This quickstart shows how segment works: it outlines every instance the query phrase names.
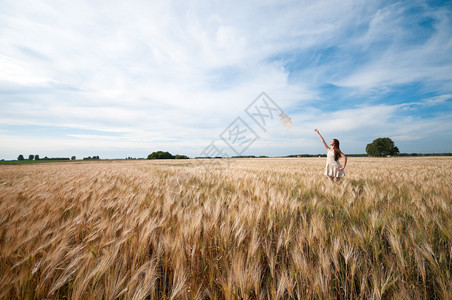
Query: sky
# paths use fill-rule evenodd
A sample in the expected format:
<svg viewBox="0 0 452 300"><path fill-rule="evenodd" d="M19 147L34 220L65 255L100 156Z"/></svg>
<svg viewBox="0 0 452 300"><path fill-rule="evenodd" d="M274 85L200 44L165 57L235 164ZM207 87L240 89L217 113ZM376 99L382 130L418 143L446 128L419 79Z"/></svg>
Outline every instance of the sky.
<svg viewBox="0 0 452 300"><path fill-rule="evenodd" d="M325 149L313 129L318 128L327 141L337 137L344 153L365 153L366 145L379 137L390 137L402 153L452 153L452 1L366 1L362 0L320 1L61 1L16 1L2 0L0 7L0 159L15 159L20 155L38 154L42 157L98 156L105 158L145 157L158 150L195 157L218 150L225 155L257 155L280 156L303 153L324 153ZM281 113L290 117L292 126L286 128Z"/></svg>

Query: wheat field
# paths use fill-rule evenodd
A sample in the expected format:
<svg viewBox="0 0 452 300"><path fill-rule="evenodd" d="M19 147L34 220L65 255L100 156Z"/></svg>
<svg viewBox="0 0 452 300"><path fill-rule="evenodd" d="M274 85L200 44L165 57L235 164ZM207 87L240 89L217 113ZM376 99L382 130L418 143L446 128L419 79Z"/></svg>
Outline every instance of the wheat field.
<svg viewBox="0 0 452 300"><path fill-rule="evenodd" d="M330 182L323 174L325 158L290 158L238 159L225 166L209 160L73 162L0 166L0 299L332 299L450 299L452 295L452 159L443 157L420 158L349 158L345 179L338 184Z"/></svg>

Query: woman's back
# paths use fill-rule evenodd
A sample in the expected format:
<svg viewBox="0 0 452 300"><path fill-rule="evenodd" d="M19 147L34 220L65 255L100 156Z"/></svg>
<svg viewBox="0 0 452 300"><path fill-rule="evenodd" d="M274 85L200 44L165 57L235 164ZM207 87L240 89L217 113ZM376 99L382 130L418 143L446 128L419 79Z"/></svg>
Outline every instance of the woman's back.
<svg viewBox="0 0 452 300"><path fill-rule="evenodd" d="M327 151L327 164L336 164L335 158L335 154L333 149L331 149Z"/></svg>

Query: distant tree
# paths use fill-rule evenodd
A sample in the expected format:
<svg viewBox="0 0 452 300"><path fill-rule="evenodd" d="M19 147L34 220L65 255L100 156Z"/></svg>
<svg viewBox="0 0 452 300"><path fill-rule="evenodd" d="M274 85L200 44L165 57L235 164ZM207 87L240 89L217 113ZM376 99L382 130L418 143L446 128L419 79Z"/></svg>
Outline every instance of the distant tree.
<svg viewBox="0 0 452 300"><path fill-rule="evenodd" d="M189 159L189 157L185 155L180 155L178 154L173 157L176 159Z"/></svg>
<svg viewBox="0 0 452 300"><path fill-rule="evenodd" d="M154 152L148 155L147 159L174 159L174 156L168 152L158 151L156 152Z"/></svg>
<svg viewBox="0 0 452 300"><path fill-rule="evenodd" d="M71 159L72 160L76 160L76 156L72 156Z"/></svg>
<svg viewBox="0 0 452 300"><path fill-rule="evenodd" d="M38 154L34 156L35 161L36 160L39 160L40 158Z"/></svg>
<svg viewBox="0 0 452 300"><path fill-rule="evenodd" d="M34 155L30 154L28 159L30 160L34 160Z"/></svg>
<svg viewBox="0 0 452 300"><path fill-rule="evenodd" d="M88 157L84 157L83 160L98 160L101 158L98 156L91 156L93 157L89 156Z"/></svg>
<svg viewBox="0 0 452 300"><path fill-rule="evenodd" d="M394 143L390 138L387 137L383 138L378 138L376 139L371 143L366 146L366 153L370 156L374 156L379 157L391 155L397 155L399 152L399 150L395 145Z"/></svg>
<svg viewBox="0 0 452 300"><path fill-rule="evenodd" d="M24 156L21 154L20 154L17 159L17 160L22 161L20 160L24 160Z"/></svg>

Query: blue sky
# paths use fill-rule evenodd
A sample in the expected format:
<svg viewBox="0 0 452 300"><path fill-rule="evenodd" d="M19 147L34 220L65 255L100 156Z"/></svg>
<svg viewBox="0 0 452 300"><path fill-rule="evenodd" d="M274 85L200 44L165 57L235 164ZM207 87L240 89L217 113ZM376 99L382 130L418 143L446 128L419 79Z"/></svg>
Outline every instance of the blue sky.
<svg viewBox="0 0 452 300"><path fill-rule="evenodd" d="M317 127L327 140L339 138L344 153L364 153L366 144L378 137L391 137L402 152L452 152L452 3L438 1L349 1L77 1L73 3L57 1L1 1L0 9L0 159L15 159L20 154L27 155L78 157L98 155L104 158L144 157L157 149L196 157L213 141L230 155L235 155L219 136L237 117L241 117L260 137L242 154L277 156L300 153L324 153L324 148L312 130ZM292 128L288 131L274 119L264 133L243 110L263 91L292 119Z"/></svg>

